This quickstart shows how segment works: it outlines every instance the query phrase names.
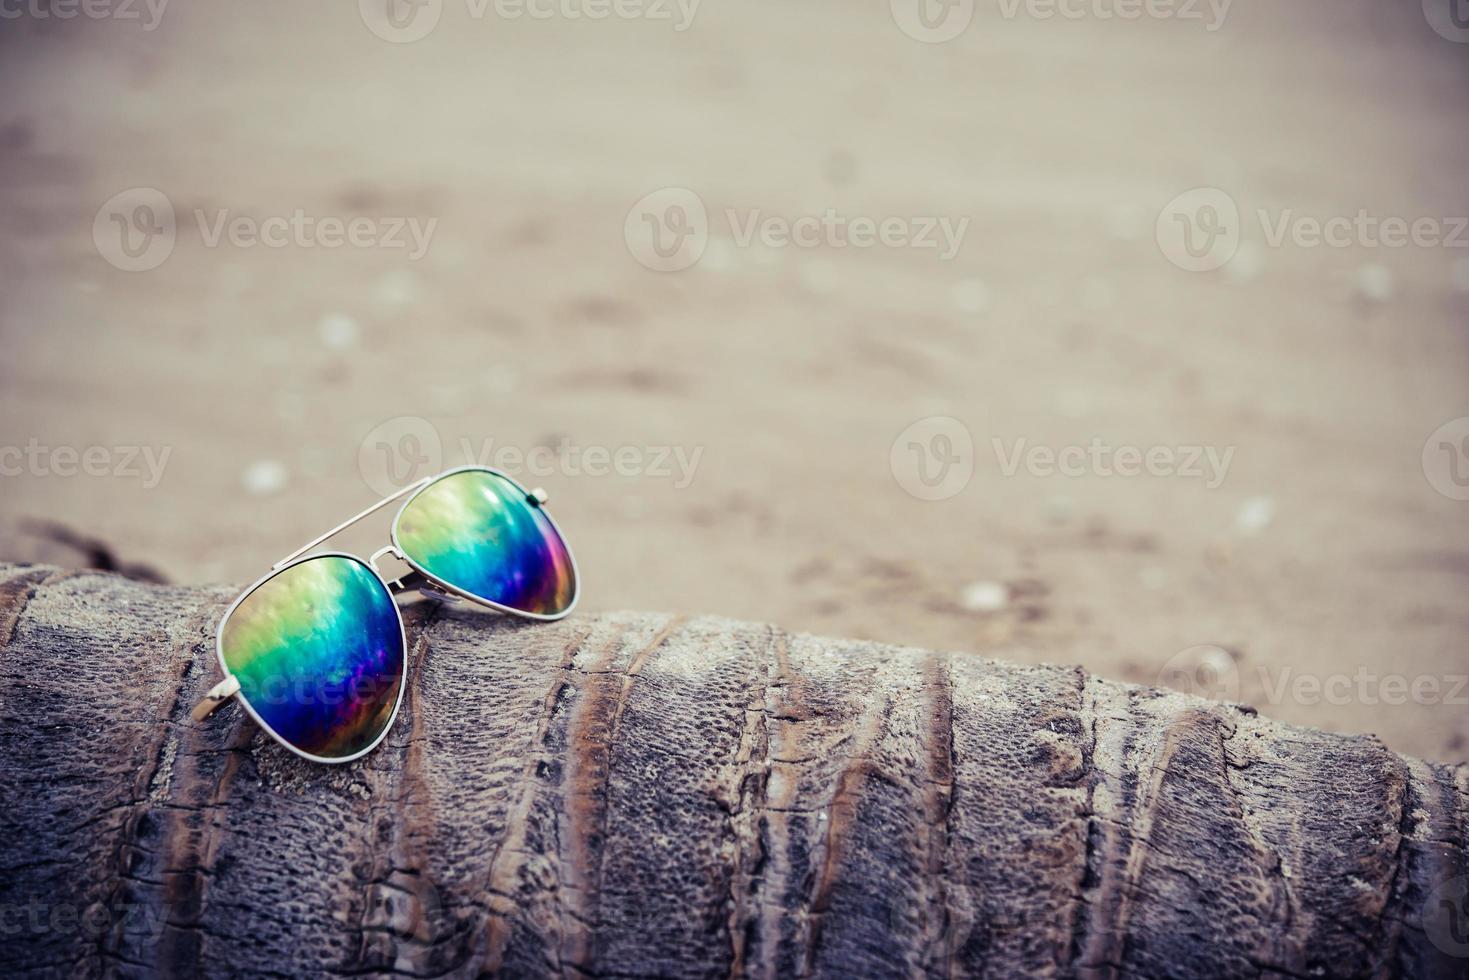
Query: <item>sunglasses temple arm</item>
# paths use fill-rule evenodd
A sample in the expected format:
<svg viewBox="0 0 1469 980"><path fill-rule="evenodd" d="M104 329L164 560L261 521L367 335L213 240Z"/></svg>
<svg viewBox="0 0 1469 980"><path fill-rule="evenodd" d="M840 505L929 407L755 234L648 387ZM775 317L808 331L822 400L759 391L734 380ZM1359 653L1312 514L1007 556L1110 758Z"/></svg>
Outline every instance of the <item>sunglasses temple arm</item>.
<svg viewBox="0 0 1469 980"><path fill-rule="evenodd" d="M225 702L239 692L240 684L237 678L231 675L209 690L201 701L194 708L191 713L191 717L196 721L202 721L207 718Z"/></svg>
<svg viewBox="0 0 1469 980"><path fill-rule="evenodd" d="M392 595L397 596L407 592L417 591L425 597L435 601L456 604L461 601L460 597L450 593L416 570L412 570L393 580L386 583Z"/></svg>
<svg viewBox="0 0 1469 980"><path fill-rule="evenodd" d="M433 477L425 477L384 498L293 552L273 565L271 570L277 570L326 541L347 528L357 523L383 507L417 490L432 481Z"/></svg>
<svg viewBox="0 0 1469 980"><path fill-rule="evenodd" d="M415 570L410 570L397 578L387 583L390 591L394 596L407 592L415 591L429 582L426 576Z"/></svg>

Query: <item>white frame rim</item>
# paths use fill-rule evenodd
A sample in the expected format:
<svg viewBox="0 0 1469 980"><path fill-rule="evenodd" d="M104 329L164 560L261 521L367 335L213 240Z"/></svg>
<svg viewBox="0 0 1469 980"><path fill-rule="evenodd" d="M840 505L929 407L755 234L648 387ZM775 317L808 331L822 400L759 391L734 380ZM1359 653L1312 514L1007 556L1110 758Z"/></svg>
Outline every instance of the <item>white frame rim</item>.
<svg viewBox="0 0 1469 980"><path fill-rule="evenodd" d="M235 676L224 660L222 645L224 627L242 602L268 581L298 565L323 558L343 558L356 562L369 570L382 589L393 609L399 625L403 660L403 669L400 675L397 694L389 720L377 737L368 745L352 755L337 757L323 757L305 751L293 745L278 733L253 707L242 689L233 696L262 730L277 742L295 754L310 761L325 764L345 764L361 758L380 745L395 723L406 695L409 651L402 612L391 589L376 568L365 559L347 552L333 551L315 553L299 557L270 571L242 592L227 609L217 626L215 647L217 660L225 678Z"/></svg>

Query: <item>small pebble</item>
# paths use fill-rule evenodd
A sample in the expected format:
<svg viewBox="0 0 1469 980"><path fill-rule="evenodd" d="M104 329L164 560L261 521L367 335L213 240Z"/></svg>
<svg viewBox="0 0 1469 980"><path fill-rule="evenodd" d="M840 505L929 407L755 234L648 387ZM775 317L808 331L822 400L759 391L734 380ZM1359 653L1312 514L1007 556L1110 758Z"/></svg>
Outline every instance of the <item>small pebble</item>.
<svg viewBox="0 0 1469 980"><path fill-rule="evenodd" d="M350 316L340 313L332 313L323 317L317 326L323 343L330 349L340 351L350 350L357 345L360 332L357 322Z"/></svg>
<svg viewBox="0 0 1469 980"><path fill-rule="evenodd" d="M1395 291L1395 280L1390 270L1379 264L1372 263L1362 266L1357 272L1355 278L1355 288L1358 295L1367 300L1376 303L1387 303L1393 298Z"/></svg>
<svg viewBox="0 0 1469 980"><path fill-rule="evenodd" d="M375 286L373 295L375 300L379 305L392 308L400 308L411 304L419 298L421 289L418 275L410 270L402 269L387 273Z"/></svg>
<svg viewBox="0 0 1469 980"><path fill-rule="evenodd" d="M992 582L975 582L965 588L961 597L961 604L967 610L973 612L997 612L1006 608L1010 600L1010 589L1002 583Z"/></svg>
<svg viewBox="0 0 1469 980"><path fill-rule="evenodd" d="M276 460L260 460L250 464L242 473L242 483L246 491L253 495L267 495L280 491L287 484L288 472L284 464Z"/></svg>
<svg viewBox="0 0 1469 980"><path fill-rule="evenodd" d="M966 278L956 283L952 290L953 302L960 312L968 314L979 314L987 311L991 304L991 296L989 288L985 282L977 278Z"/></svg>
<svg viewBox="0 0 1469 980"><path fill-rule="evenodd" d="M1273 523L1276 512L1276 505L1273 499L1268 497L1256 497L1243 502L1236 515L1235 524L1237 532L1246 536L1257 536Z"/></svg>

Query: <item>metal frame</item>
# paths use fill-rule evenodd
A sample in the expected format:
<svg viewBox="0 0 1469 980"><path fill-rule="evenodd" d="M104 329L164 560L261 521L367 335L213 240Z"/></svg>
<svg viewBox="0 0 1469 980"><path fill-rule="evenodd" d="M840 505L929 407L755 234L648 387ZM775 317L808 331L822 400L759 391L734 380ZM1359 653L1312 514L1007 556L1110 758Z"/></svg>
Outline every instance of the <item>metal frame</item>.
<svg viewBox="0 0 1469 980"><path fill-rule="evenodd" d="M395 597L416 586L423 595L436 601L457 602L462 599L508 614L539 621L555 621L572 613L581 595L581 579L572 549L550 513L542 509L548 498L544 490L537 488L529 490L508 474L494 468L468 464L417 481L388 496L276 562L269 572L243 591L226 610L216 630L215 651L224 679L209 690L191 713L196 722L204 720L228 699L237 697L240 704L265 732L294 754L318 763L341 764L361 758L380 744L395 723L406 690L408 645L401 611ZM368 746L350 756L335 758L320 757L300 750L282 738L240 694L240 684L224 662L222 639L224 626L242 602L267 581L291 567L324 557L339 557L358 562L368 568L383 587L397 614L406 660L391 718L377 738ZM469 471L488 473L505 480L525 495L528 505L539 508L567 551L576 591L566 609L551 615L526 612L475 596L436 576L409 558L399 545L397 534L401 516L417 495L446 477ZM390 543L366 558L337 550L312 554L311 550L396 500L406 497L391 522ZM414 570L391 581L385 579L377 566L378 558L390 553Z"/></svg>
<svg viewBox="0 0 1469 980"><path fill-rule="evenodd" d="M322 552L279 563L242 593L229 607L216 630L215 653L225 679L211 691L195 710L195 718L202 711L205 717L226 700L237 695L237 701L264 731L284 747L302 758L325 764L343 764L359 759L377 747L387 735L395 723L403 701L407 682L409 650L402 613L396 602L394 593L374 565L360 557L346 552ZM230 671L224 659L222 644L224 626L242 602L261 586L286 570L313 561L328 557L343 558L356 562L369 570L381 586L397 617L403 653L403 668L391 716L381 732L369 745L347 757L322 757L304 751L290 743L275 731L240 692L239 682ZM228 688L229 694L218 697L215 692Z"/></svg>
<svg viewBox="0 0 1469 980"><path fill-rule="evenodd" d="M497 469L475 465L466 465L449 470L422 483L402 505L395 516L390 532L393 554L433 584L435 588L427 592L432 598L465 599L485 607L532 620L553 621L563 618L571 613L579 601L581 590L580 574L571 547L550 513L542 508L548 499L544 491L539 488L528 490L511 476ZM418 495L441 480L460 473L472 471L488 473L507 481L524 495L530 505L540 510L566 549L571 568L575 590L571 601L564 610L552 615L531 613L487 600L468 592L433 574L418 564L403 551L398 541L398 526L402 515ZM448 595L437 594L440 590Z"/></svg>

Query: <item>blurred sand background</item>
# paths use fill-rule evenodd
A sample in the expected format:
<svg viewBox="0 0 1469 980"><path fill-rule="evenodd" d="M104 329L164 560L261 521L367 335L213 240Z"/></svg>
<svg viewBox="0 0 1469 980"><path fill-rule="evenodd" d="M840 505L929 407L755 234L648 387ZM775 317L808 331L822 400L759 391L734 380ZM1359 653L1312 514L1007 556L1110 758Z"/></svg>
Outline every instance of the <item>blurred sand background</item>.
<svg viewBox="0 0 1469 980"><path fill-rule="evenodd" d="M1065 662L1138 683L1220 683L1269 715L1346 732L1377 732L1398 751L1462 761L1469 741L1468 655L1469 505L1436 491L1421 459L1431 432L1469 413L1469 248L1271 247L1252 214L1450 218L1469 214L1469 46L1435 34L1417 0L1237 0L1217 31L1194 19L1041 18L981 0L966 31L943 45L913 39L886 2L704 0L686 31L653 18L510 18L445 0L433 31L409 44L379 38L356 3L171 3L158 20L21 15L0 20L0 445L168 448L162 480L22 470L0 478L0 519L53 519L181 582L251 582L274 560L371 501L394 452L403 466L464 463L461 446L678 447L703 454L687 487L674 476L539 476L584 571L586 607L698 611L1017 660ZM948 262L929 249L741 246L722 214L970 218L961 251ZM1234 447L1226 479L1004 474L992 445L1087 446L1095 437L1110 445ZM402 248L206 245L194 210L259 220L278 215L438 219L426 252L415 261ZM1182 191L1221 188L1245 214L1239 254L1216 272L1185 272L1163 254L1154 223ZM634 203L666 186L694 190L711 213L708 250L683 272L649 271L624 236ZM94 218L114 194L139 187L162 191L177 212L176 246L156 269L121 271L94 239ZM973 437L973 479L945 501L915 499L891 458L900 433L932 415L959 419ZM1402 701L1370 677L1437 680L1438 695ZM1344 698L1272 687L1363 674ZM385 538L387 518L346 544L370 550Z"/></svg>

